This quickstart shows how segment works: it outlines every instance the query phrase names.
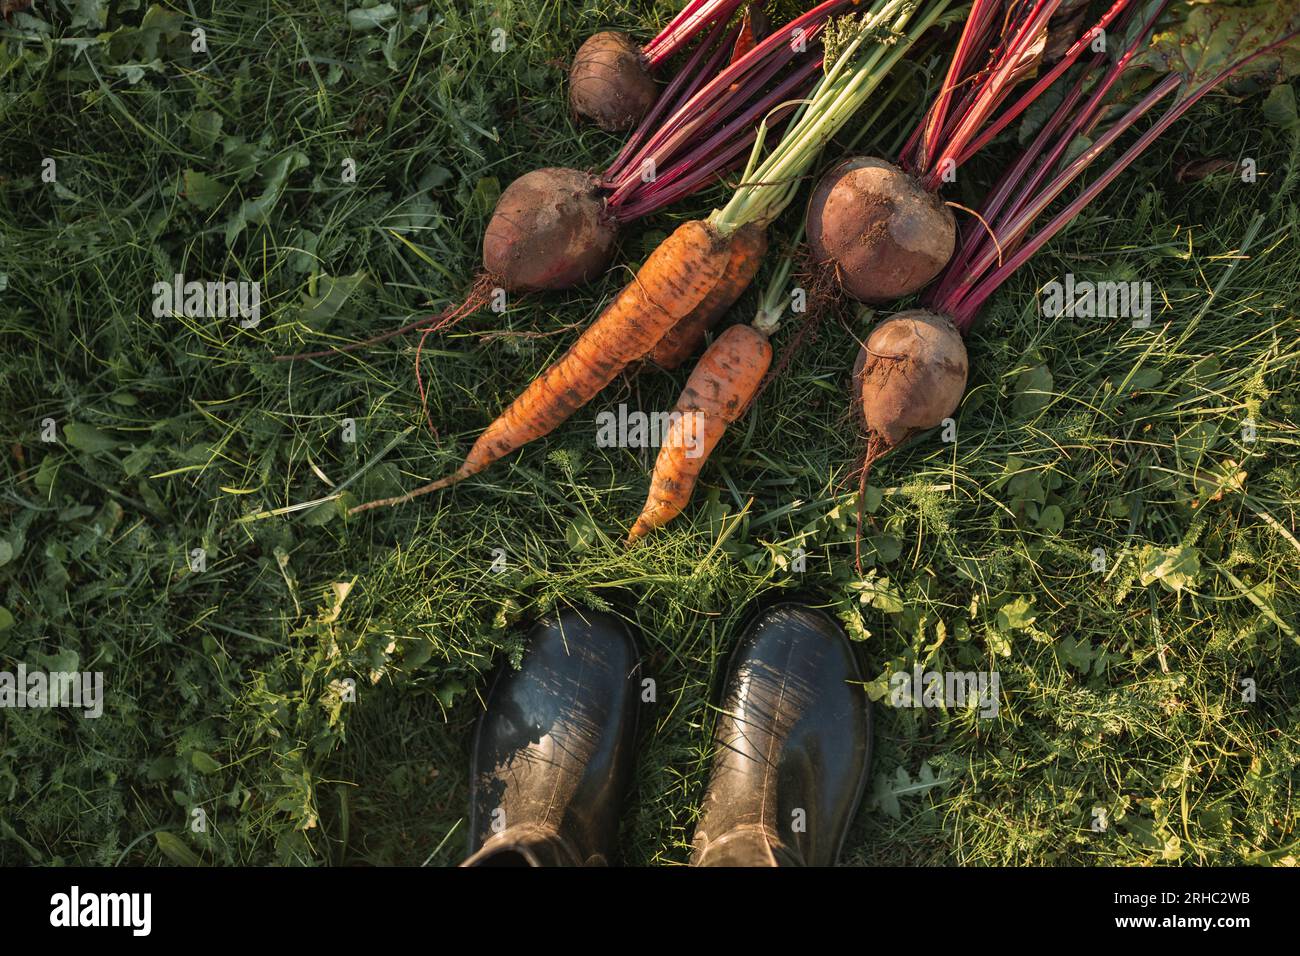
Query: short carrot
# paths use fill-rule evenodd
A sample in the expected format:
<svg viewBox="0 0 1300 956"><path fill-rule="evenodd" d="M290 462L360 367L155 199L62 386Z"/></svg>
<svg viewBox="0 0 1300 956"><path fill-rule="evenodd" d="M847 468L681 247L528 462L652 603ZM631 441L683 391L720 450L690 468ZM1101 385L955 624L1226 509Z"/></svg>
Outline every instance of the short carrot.
<svg viewBox="0 0 1300 956"><path fill-rule="evenodd" d="M457 471L401 496L374 501L352 508L352 513L402 502L444 488L479 472L529 442L548 434L594 397L629 364L645 357L671 327L697 308L721 280L731 262L731 243L706 221L690 221L678 227L648 258L636 275L565 354L528 385L522 394L482 433Z"/></svg>
<svg viewBox="0 0 1300 956"><path fill-rule="evenodd" d="M750 325L733 325L724 331L703 354L692 372L676 405L670 427L658 454L646 503L628 536L627 543L632 543L676 517L688 502L703 466L730 424L741 416L758 390L771 364L772 350L766 335Z"/></svg>

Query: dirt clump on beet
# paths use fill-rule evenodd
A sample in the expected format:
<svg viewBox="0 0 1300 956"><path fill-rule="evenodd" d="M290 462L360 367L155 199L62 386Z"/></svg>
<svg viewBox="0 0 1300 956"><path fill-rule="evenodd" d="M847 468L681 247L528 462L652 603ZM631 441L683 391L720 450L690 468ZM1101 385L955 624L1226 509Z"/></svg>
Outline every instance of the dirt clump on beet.
<svg viewBox="0 0 1300 956"><path fill-rule="evenodd" d="M952 212L937 196L926 191L915 178L884 160L855 156L839 164L822 178L810 199L807 216L808 240L816 260L834 271L845 291L862 302L883 303L915 293L929 283L950 259L955 248L956 222Z"/></svg>
<svg viewBox="0 0 1300 956"><path fill-rule="evenodd" d="M606 31L591 36L578 50L570 67L569 82L569 97L572 110L610 132L630 130L646 115L658 97L659 91L638 45L622 32Z"/></svg>
<svg viewBox="0 0 1300 956"><path fill-rule="evenodd" d="M617 226L607 215L595 178L585 172L563 168L544 168L527 173L510 184L497 201L483 239L483 264L489 274L499 278L508 290L519 292L568 288L590 281L604 272L610 262L617 237Z"/></svg>

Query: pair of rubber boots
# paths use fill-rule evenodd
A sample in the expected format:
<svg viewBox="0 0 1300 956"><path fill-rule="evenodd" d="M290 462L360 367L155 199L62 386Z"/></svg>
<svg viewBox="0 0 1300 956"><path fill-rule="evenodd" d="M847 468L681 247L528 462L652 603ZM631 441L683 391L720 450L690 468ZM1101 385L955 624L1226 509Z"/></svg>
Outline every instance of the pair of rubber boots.
<svg viewBox="0 0 1300 956"><path fill-rule="evenodd" d="M693 866L825 866L835 863L864 789L871 760L871 712L857 660L847 637L832 619L813 609L784 603L756 616L734 651L715 733L716 756L693 843ZM472 802L468 866L555 866L604 865L613 861L624 794L631 774L642 683L635 643L617 617L588 610L564 610L534 628L520 669L503 668L493 685L475 733L471 770Z"/></svg>

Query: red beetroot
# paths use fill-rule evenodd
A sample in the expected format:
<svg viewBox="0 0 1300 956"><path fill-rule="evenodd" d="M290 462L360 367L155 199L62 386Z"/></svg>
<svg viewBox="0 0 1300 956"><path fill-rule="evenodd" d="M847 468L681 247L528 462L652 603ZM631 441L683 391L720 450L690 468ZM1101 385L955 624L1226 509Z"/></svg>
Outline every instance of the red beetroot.
<svg viewBox="0 0 1300 956"><path fill-rule="evenodd" d="M882 159L852 156L823 177L810 199L807 216L808 241L815 261L833 267L843 290L861 301L875 303L890 301L914 293L931 281L948 261L955 247L956 229L954 214L937 196L923 189L917 179Z"/></svg>
<svg viewBox="0 0 1300 956"><path fill-rule="evenodd" d="M579 49L570 67L569 82L569 101L574 112L608 131L620 131L632 128L646 115L658 97L658 88L640 48L623 32L606 31L592 35Z"/></svg>
<svg viewBox="0 0 1300 956"><path fill-rule="evenodd" d="M523 292L567 288L590 281L605 271L612 256L617 236L617 225L607 216L596 178L576 170L552 167L532 171L518 178L501 194L483 239L483 264L489 274L499 279L506 290Z"/></svg>

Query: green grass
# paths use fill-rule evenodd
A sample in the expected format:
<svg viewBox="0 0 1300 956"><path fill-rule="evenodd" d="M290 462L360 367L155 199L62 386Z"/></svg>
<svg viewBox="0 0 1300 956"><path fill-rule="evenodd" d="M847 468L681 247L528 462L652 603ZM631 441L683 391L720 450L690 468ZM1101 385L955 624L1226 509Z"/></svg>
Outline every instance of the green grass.
<svg viewBox="0 0 1300 956"><path fill-rule="evenodd" d="M365 338L455 300L473 275L484 220L501 185L538 164L600 168L619 140L570 121L557 65L589 31L613 23L648 37L676 4L516 2L402 7L378 29L354 29L340 3L182 4L174 18L139 4L58 1L0 31L0 602L2 670L71 664L106 673L107 709L99 721L55 711L0 711L0 863L256 862L454 864L464 851L468 736L492 667L519 658L526 623L562 600L616 608L636 626L659 695L643 734L622 844L629 863L684 863L708 768L712 694L748 603L784 591L818 595L860 640L873 680L901 668L998 669L1005 694L999 718L878 706L876 778L844 855L849 863L1088 864L1294 862L1297 824L1300 445L1297 196L1300 136L1266 121L1259 98L1211 97L992 299L971 343L972 378L953 444L928 434L875 469L866 579L853 571L853 471L860 449L845 390L866 314L827 324L716 452L688 514L633 552L617 543L644 499L648 454L595 447L595 414L605 407L670 408L688 370L624 377L556 433L454 490L356 521L331 505L265 515L323 497L346 480L350 502L409 488L453 468L479 430L556 355L678 219L706 213L727 194L723 186L626 233L617 269L587 290L517 300L425 343L422 368L438 439L427 433L413 374L414 337L327 361L286 366L272 354ZM1158 302L1153 326L1042 317L1036 290L1064 274L1152 281ZM174 274L262 281L262 322L152 316L152 284ZM950 198L972 206L1016 146L1008 139L966 170ZM1261 177L1175 181L1185 160L1254 157ZM867 134L863 148L887 151L897 128ZM208 55L189 52L194 23L206 29ZM807 550L806 573L787 569L793 547ZM186 555L205 547L206 571L190 572ZM357 183L340 181L344 158L357 161ZM57 184L41 181L45 157L56 160ZM41 442L43 419L56 421L57 443ZM340 440L345 417L356 420L356 444Z"/></svg>

